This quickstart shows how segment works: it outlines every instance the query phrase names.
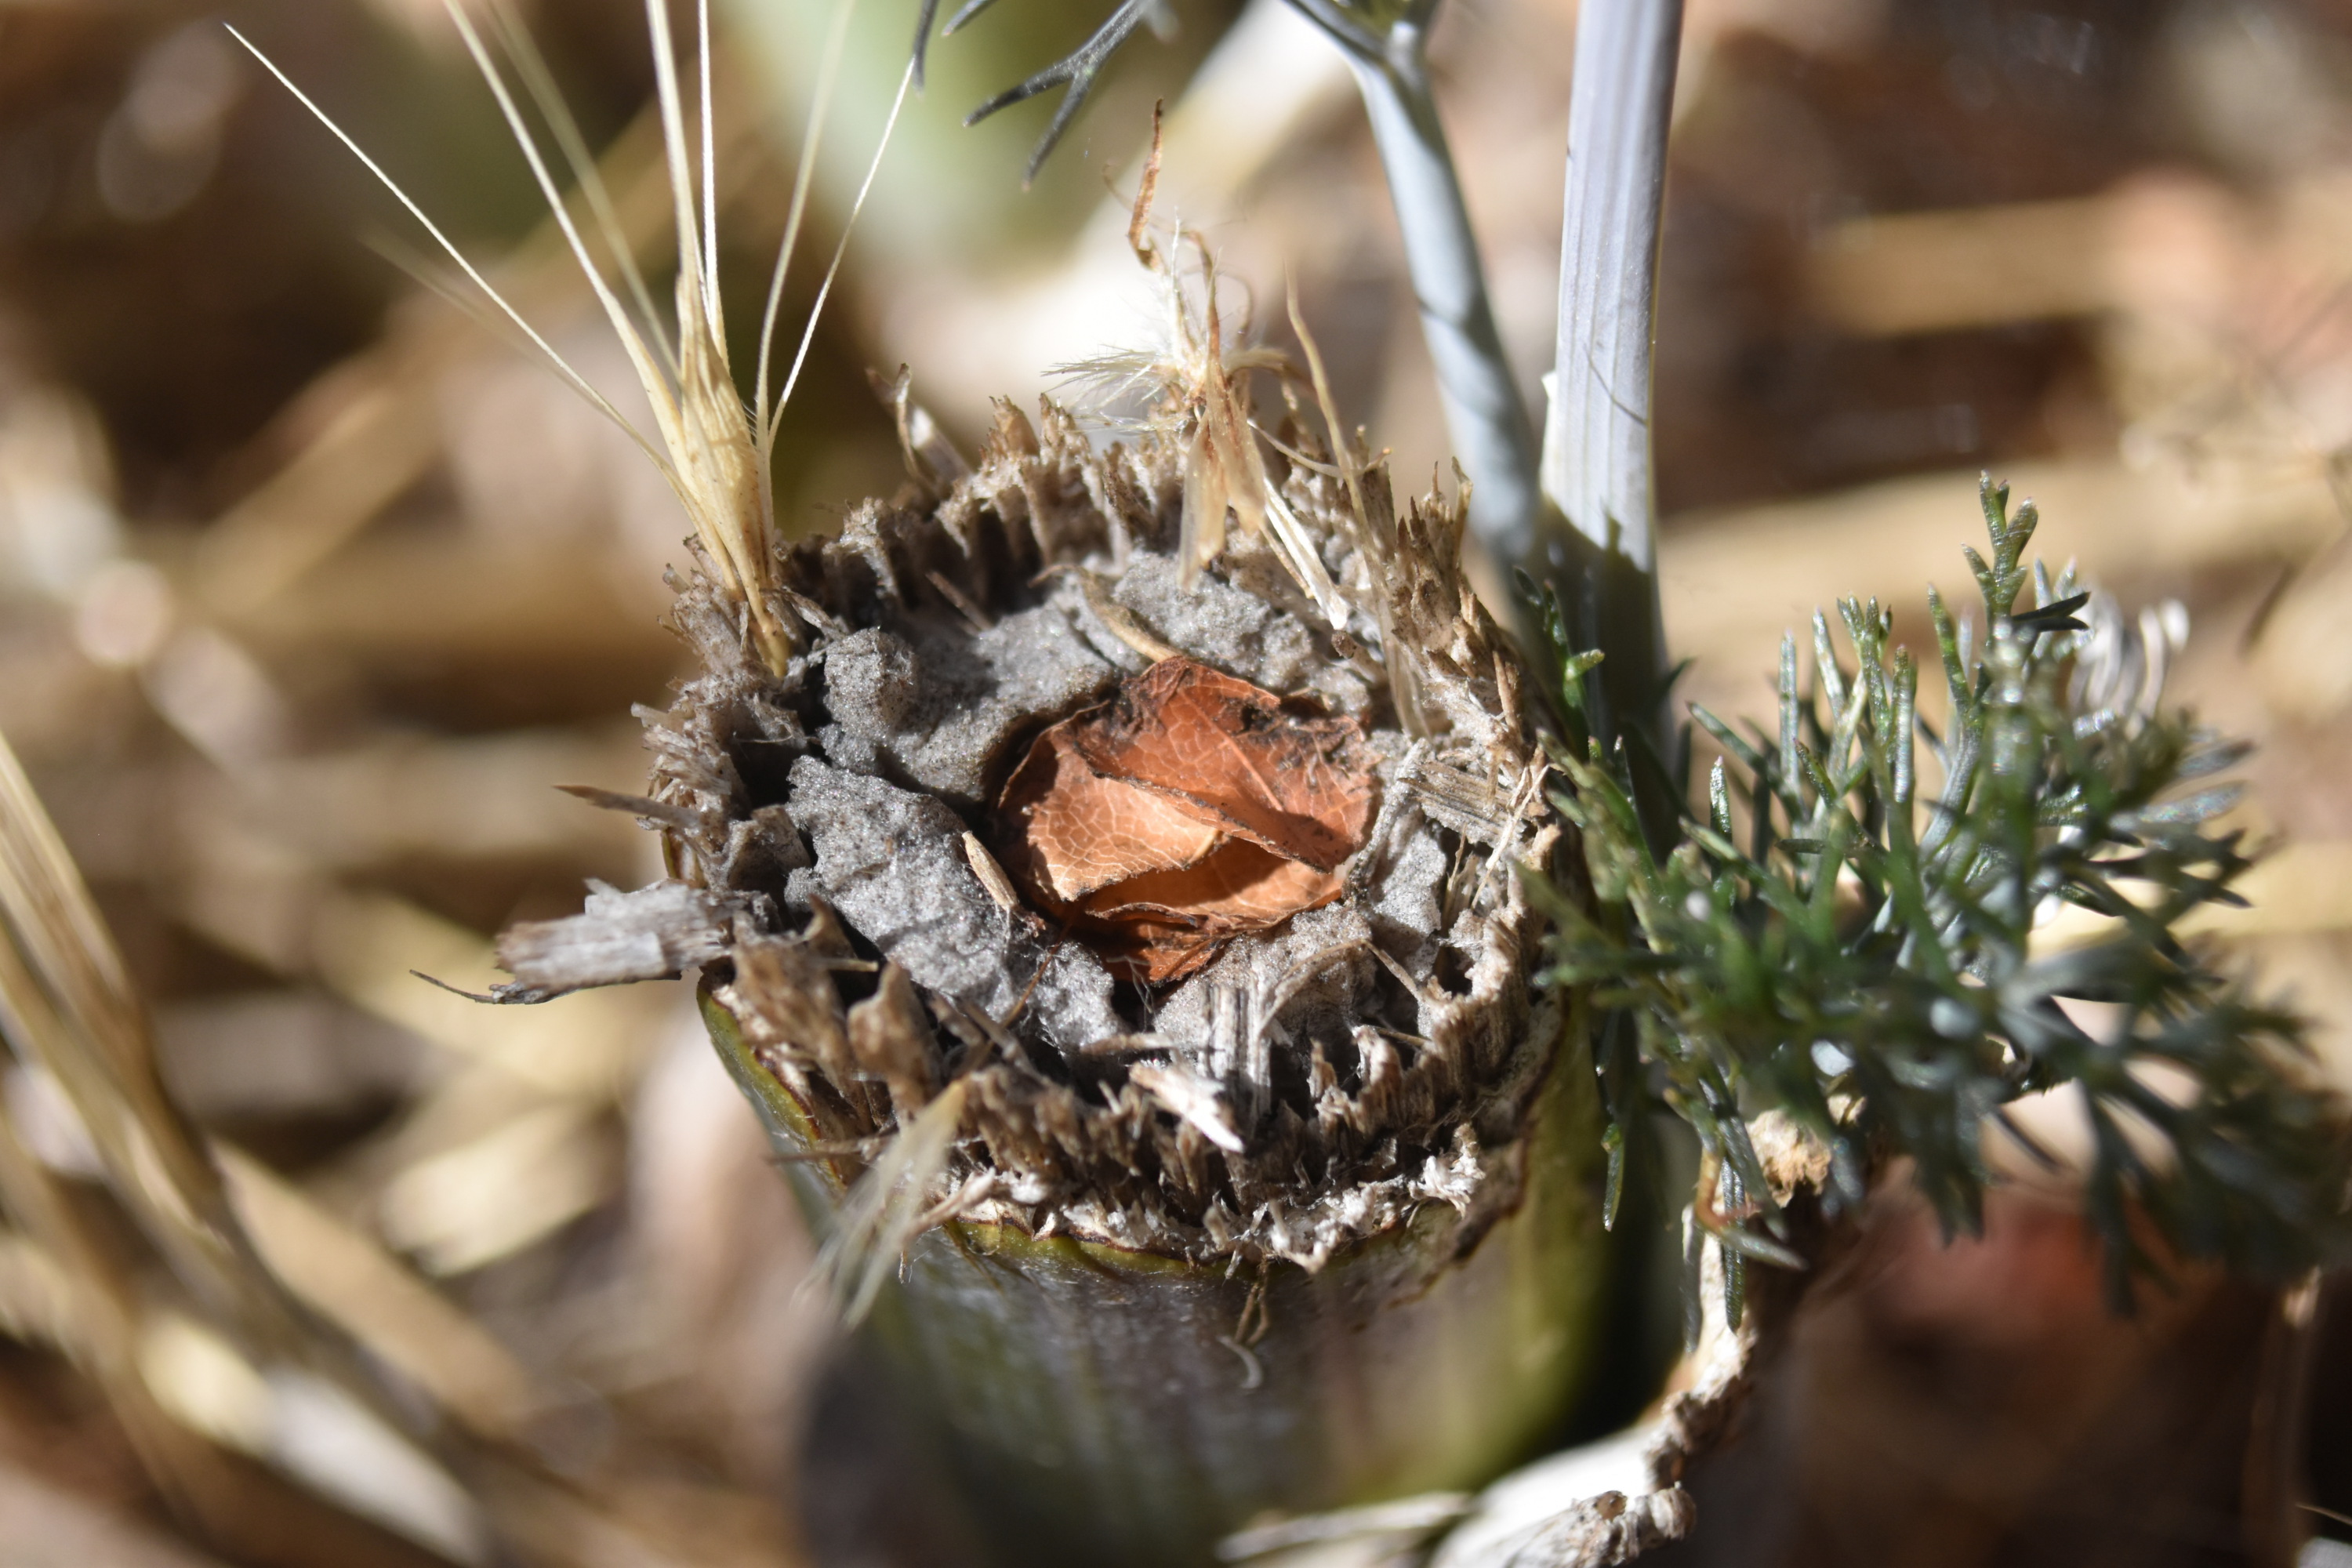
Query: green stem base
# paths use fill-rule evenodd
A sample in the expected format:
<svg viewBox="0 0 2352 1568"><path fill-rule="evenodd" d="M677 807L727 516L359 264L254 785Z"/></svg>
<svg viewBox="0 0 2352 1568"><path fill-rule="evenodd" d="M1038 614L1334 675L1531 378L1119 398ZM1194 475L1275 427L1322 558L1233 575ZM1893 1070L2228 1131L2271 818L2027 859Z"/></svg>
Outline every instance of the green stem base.
<svg viewBox="0 0 2352 1568"><path fill-rule="evenodd" d="M992 1553L1003 1563L1184 1565L1212 1563L1217 1540L1265 1514L1319 1510L1426 1491L1475 1488L1498 1474L1562 1421L1586 1379L1607 1271L1596 1188L1598 1120L1585 1010L1578 1005L1532 1114L1522 1148L1528 1163L1518 1204L1473 1239L1451 1208L1424 1208L1408 1225L1349 1247L1314 1273L1285 1261L1229 1270L1058 1237L1040 1240L1009 1226L955 1222L919 1237L863 1330L915 1416L934 1426ZM809 1147L802 1109L743 1045L730 1017L706 997L704 1011L719 1052L782 1153ZM827 1227L840 1190L824 1164L796 1158L784 1165L815 1227Z"/></svg>

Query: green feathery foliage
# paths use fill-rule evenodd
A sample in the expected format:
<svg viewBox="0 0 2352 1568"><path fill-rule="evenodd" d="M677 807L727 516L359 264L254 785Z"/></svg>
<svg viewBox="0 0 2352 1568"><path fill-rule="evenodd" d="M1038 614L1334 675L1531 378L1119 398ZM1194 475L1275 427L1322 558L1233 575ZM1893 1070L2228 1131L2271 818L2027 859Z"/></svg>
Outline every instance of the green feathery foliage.
<svg viewBox="0 0 2352 1568"><path fill-rule="evenodd" d="M1612 1112L1610 1211L1614 1214L1630 1152L1657 1098L1691 1124L1706 1151L1695 1224L1724 1242L1735 1319L1741 1257L1794 1264L1748 1134L1748 1119L1777 1107L1832 1151L1832 1203L1854 1204L1874 1163L1905 1155L1949 1235L1980 1226L1988 1122L2054 1166L2003 1109L2031 1092L2078 1084L2094 1137L2084 1209L2105 1245L2112 1293L2126 1305L2133 1274L2159 1272L2162 1250L2267 1274L2309 1267L2346 1236L2347 1142L2338 1106L2306 1079L2299 1021L2256 1000L2179 935L2182 920L2203 904L2242 902L2231 888L2250 865L2238 833L2212 827L2237 791L2200 784L2243 753L2158 704L2163 638L2076 618L2090 596L2026 560L2037 517L1987 478L1981 489L1991 558L1968 551L1990 630L1979 645L1929 591L1950 715L1941 735L1917 711L1918 668L1876 601L1840 603L1846 653L1816 614L1813 679L1801 689L1795 637L1781 645L1778 733L1738 730L1695 704L1691 718L1721 747L1700 817L1638 741L1604 747L1586 728L1597 655L1567 649L1557 595L1541 595L1564 731L1552 757L1571 787L1552 800L1580 832L1582 897L1528 873L1554 921L1548 983L1591 986L1620 1014L1602 1065ZM2063 951L2036 951L2036 921L2069 903L2114 920L2112 935ZM1936 788L1920 777L1921 751L1937 764ZM1662 796L1680 828L1660 832Z"/></svg>

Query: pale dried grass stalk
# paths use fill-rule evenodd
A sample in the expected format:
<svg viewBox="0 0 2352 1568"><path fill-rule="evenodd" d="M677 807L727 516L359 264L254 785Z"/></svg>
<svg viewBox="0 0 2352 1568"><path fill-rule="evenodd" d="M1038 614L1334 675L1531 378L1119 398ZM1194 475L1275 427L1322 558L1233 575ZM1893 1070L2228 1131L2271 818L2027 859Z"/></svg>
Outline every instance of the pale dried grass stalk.
<svg viewBox="0 0 2352 1568"><path fill-rule="evenodd" d="M158 1074L147 1016L87 888L5 739L0 739L0 1035L21 1059L56 1080L104 1167L107 1186L168 1263L211 1332L257 1368L284 1369L321 1382L455 1477L492 1531L553 1564L627 1560L685 1568L700 1559L664 1542L674 1531L633 1517L627 1500L592 1503L572 1483L549 1475L525 1443L529 1417L556 1404L499 1342L368 1237L350 1228L249 1158L214 1146L174 1104ZM120 1242L29 1148L12 1117L0 1111L0 1203L45 1261L58 1301L26 1331L47 1332L100 1386L156 1484L208 1533L230 1542L248 1538L256 1512L284 1509L284 1484L236 1463L201 1426L205 1412L173 1405L153 1381L155 1336L183 1311L119 1262ZM331 1501L308 1515L323 1560L347 1559L361 1539ZM485 1550L461 1515L452 1535L426 1525L417 1533L436 1550L467 1557Z"/></svg>
<svg viewBox="0 0 2352 1568"><path fill-rule="evenodd" d="M677 494L719 583L748 617L753 644L766 668L780 674L803 642L797 621L776 580L777 531L770 476L782 412L795 387L856 220L880 165L915 74L909 64L780 389L770 398L771 344L786 271L798 238L823 113L827 107L851 3L839 13L827 48L790 216L770 285L753 408L747 416L730 365L718 276L716 143L708 0L698 0L696 49L700 93L690 135L668 9L662 0L646 1L677 252L673 332L662 331L632 251L612 229L610 199L527 34L502 0L484 0L499 42L540 110L554 127L558 148L601 223L629 295L648 318L642 328L589 247L503 70L458 0L444 3L635 372L654 415L656 438L650 440L568 363L364 150L241 33L236 36L423 226L434 242L573 389L638 443Z"/></svg>
<svg viewBox="0 0 2352 1568"><path fill-rule="evenodd" d="M285 1303L257 1281L264 1277L201 1139L171 1100L157 1072L146 1016L121 960L73 862L5 739L0 739L0 1030L16 1050L55 1079L78 1113L118 1192L182 1273L254 1322L291 1339L296 1334Z"/></svg>
<svg viewBox="0 0 2352 1568"><path fill-rule="evenodd" d="M59 1088L103 1166L110 1187L194 1298L260 1359L301 1368L344 1390L392 1430L415 1432L419 1422L361 1368L349 1345L304 1311L263 1262L231 1204L228 1191L204 1140L171 1100L158 1074L147 1016L87 889L11 750L0 738L0 1034L23 1062L47 1073ZM0 1114L0 1200L60 1268L74 1306L63 1348L89 1371L123 1423L147 1468L165 1493L216 1531L230 1529L252 1489L211 1445L167 1409L144 1357L159 1322L157 1306L93 1228L93 1216L27 1149L12 1118Z"/></svg>

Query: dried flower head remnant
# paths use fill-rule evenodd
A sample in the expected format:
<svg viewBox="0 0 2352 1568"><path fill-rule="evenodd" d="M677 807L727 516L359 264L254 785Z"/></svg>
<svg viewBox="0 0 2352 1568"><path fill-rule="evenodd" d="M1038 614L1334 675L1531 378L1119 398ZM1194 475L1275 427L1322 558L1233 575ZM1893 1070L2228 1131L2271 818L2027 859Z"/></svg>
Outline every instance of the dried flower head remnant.
<svg viewBox="0 0 2352 1568"><path fill-rule="evenodd" d="M1188 395L1167 398L1134 443L1099 451L1050 403L1036 425L1007 405L977 463L909 461L929 479L894 502L865 502L839 537L781 553L778 578L808 640L781 672L768 668L723 577L681 579L677 621L704 666L647 731L657 759L651 798L620 803L662 827L678 883L602 899L574 920L516 929L501 946L523 996L703 963L718 999L829 1149L902 1128L954 1082L960 1131L922 1180L926 1211L1192 1258L1322 1259L1434 1201L1461 1210L1469 1237L1513 1200L1512 1142L1555 1054L1559 1013L1526 985L1535 918L1511 868L1557 841L1541 821L1541 761L1521 724L1518 668L1459 572L1460 510L1434 496L1395 517L1383 475L1291 423L1276 450L1299 453L1277 484L1223 365L1239 439L1343 611L1332 630L1272 530L1184 569L1201 426Z"/></svg>
<svg viewBox="0 0 2352 1568"><path fill-rule="evenodd" d="M1169 280L1177 355L1119 363L1151 395L1137 441L1101 452L1050 402L1037 426L1006 405L977 464L955 455L901 382L891 386L917 488L856 510L840 537L778 553L778 596L807 631L781 668L766 659L730 575L711 569L681 582L677 621L704 666L647 736L658 758L652 797L627 805L664 829L670 866L695 887L615 897L573 921L516 930L502 946L521 999L701 961L721 1005L827 1147L850 1148L925 1110L933 1085L954 1082L959 1133L914 1180L924 1224L962 1216L1184 1258L1324 1259L1439 1201L1462 1213L1467 1241L1515 1200L1510 1147L1557 1053L1561 1013L1526 987L1534 916L1511 867L1557 842L1539 818L1543 763L1521 721L1519 668L1460 573L1461 512L1435 495L1397 519L1385 483L1325 415L1328 447L1293 419L1269 437L1252 420L1245 372L1276 365L1262 349L1225 350L1211 258L1182 279L1147 227L1156 163L1146 166L1129 235L1140 260Z"/></svg>
<svg viewBox="0 0 2352 1568"><path fill-rule="evenodd" d="M1265 540L1241 534L1187 586L1180 563L1188 430L1174 421L1104 449L1049 401L1034 421L1007 405L975 458L918 470L956 474L856 508L838 538L794 546L779 569L810 640L780 676L758 662L739 609L708 574L680 580L677 620L702 663L666 713L647 715L656 781L628 809L660 826L680 880L600 901L581 918L509 931L499 951L520 983L541 992L699 963L712 1036L829 1239L822 1262L919 1405L936 1413L1012 1561L1196 1565L1223 1532L1267 1508L1292 1510L1491 1475L1562 1415L1586 1362L1600 1292L1596 1122L1577 1003L1530 986L1539 920L1512 867L1559 844L1540 804L1545 765L1520 721L1520 673L1459 572L1460 508L1434 495L1394 516L1384 472L1343 479L1295 423L1276 434L1300 456L1277 482L1349 611L1332 631ZM1395 694L1409 684L1420 716L1408 732Z"/></svg>
<svg viewBox="0 0 2352 1568"><path fill-rule="evenodd" d="M1379 472L1360 476L1379 546L1365 551L1347 485L1303 464L1286 476L1288 502L1351 602L1349 631L1324 633L1267 544L1243 538L1188 590L1173 555L1182 530L1183 430L1099 452L1050 404L1037 425L1006 406L982 457L953 484L857 509L840 539L795 546L779 569L811 638L780 678L761 664L721 584L683 580L677 619L705 667L647 731L658 758L652 796L625 805L663 826L683 887L612 897L575 920L514 931L501 948L520 982L541 994L702 955L718 999L833 1149L905 1125L948 1082L961 1083L961 1122L926 1208L961 1193L963 1216L1187 1257L1284 1257L1312 1264L1436 1201L1481 1224L1511 1192L1509 1147L1558 1040L1558 1012L1526 986L1534 917L1510 866L1549 853L1533 742L1518 727L1518 675L1457 569L1459 510L1434 497L1393 519ZM1402 732L1381 661L1410 666L1429 734ZM1024 903L1006 904L978 840L993 844ZM1139 628L1175 656L1151 660L1132 645Z"/></svg>
<svg viewBox="0 0 2352 1568"><path fill-rule="evenodd" d="M1151 984L1181 979L1207 963L1228 936L1272 928L1291 915L1330 903L1342 894L1339 866L1361 846L1373 802L1371 758L1353 721L1288 713L1273 695L1177 654L1124 683L1112 704L1055 725L1036 742L1006 786L997 810L1006 864L1040 907L1101 938L1097 945L1116 973Z"/></svg>
<svg viewBox="0 0 2352 1568"><path fill-rule="evenodd" d="M1118 363L1153 404L1134 444L1099 451L1050 403L1036 425L1007 405L979 462L968 465L898 384L892 389L918 489L859 508L837 540L782 547L765 482L776 416L801 362L771 396L767 346L801 209L798 195L772 288L752 408L734 397L718 310L707 15L698 6L701 136L694 136L666 5L647 0L677 232L678 280L668 326L608 219L611 205L526 36L499 0L488 0L489 43L462 8L451 13L645 385L659 430L644 444L696 523L675 620L702 665L668 712L646 716L656 778L646 798L605 797L659 828L674 881L627 895L601 889L581 917L515 929L500 943L518 1002L696 968L829 1147L853 1148L937 1104L954 1106L926 1224L962 1214L1181 1257L1323 1259L1438 1201L1463 1212L1469 1237L1513 1200L1511 1145L1557 1051L1560 1014L1525 985L1536 917L1510 868L1557 843L1539 805L1543 763L1521 721L1519 668L1460 573L1461 510L1435 495L1396 517L1385 480L1339 433L1318 376L1328 440L1254 424L1246 377L1281 365L1262 348L1230 346L1205 245L1151 238L1147 167L1129 240L1169 284L1174 353ZM1077 725L1058 732L1094 773L1181 804L1196 828L1165 838L1160 866L1080 889L1074 835L1010 853L1040 908L1023 907L987 853L991 816L1030 739L1096 707L1168 652L1170 735ZM548 122L619 268L610 284L572 217L491 44ZM1313 762L1298 777L1176 778L1201 742L1247 736L1270 757ZM436 240L584 397L619 418L411 204ZM1126 989L1057 916L1108 935L1121 971L1174 990Z"/></svg>
<svg viewBox="0 0 2352 1568"><path fill-rule="evenodd" d="M1100 446L1049 400L1034 420L1007 405L972 461L916 405L905 374L888 386L914 484L857 508L836 538L782 546L767 487L773 424L765 345L747 419L719 321L707 19L700 36L700 160L690 140L664 0L648 0L682 275L668 331L626 256L611 288L566 216L564 228L656 407L655 457L695 521L674 619L699 669L646 725L655 777L645 797L597 796L659 830L670 879L628 894L599 887L577 918L514 928L499 943L515 1002L698 968L710 1035L827 1240L820 1260L938 1415L1018 1561L1194 1563L1249 1516L1485 1479L1562 1418L1587 1362L1601 1275L1585 1008L1529 985L1539 917L1513 868L1549 859L1562 835L1541 808L1547 766L1522 719L1520 667L1462 576L1463 504L1436 493L1404 510L1338 422L1319 363L1301 378L1221 314L1214 263L1195 236L1152 239L1148 169L1129 241L1169 287L1170 352L1119 363L1149 409L1126 445ZM1323 426L1256 424L1250 377L1265 370L1314 395ZM457 21L551 202L560 199L505 80L462 16ZM485 0L526 92L546 79L496 0ZM607 206L553 105L541 101L595 210Z"/></svg>

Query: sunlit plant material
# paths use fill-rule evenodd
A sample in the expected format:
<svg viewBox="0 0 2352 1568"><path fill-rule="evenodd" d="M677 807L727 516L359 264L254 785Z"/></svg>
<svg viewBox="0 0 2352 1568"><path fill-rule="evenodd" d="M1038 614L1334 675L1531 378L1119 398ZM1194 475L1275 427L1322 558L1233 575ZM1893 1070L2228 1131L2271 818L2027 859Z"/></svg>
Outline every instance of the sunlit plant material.
<svg viewBox="0 0 2352 1568"><path fill-rule="evenodd" d="M1426 47L1441 0L1289 0L1290 6L1336 46L1356 78L1398 217L1405 258L1454 447L1475 488L1470 500L1472 528L1488 552L1514 563L1534 552L1544 527L1535 431L1520 396L1493 313L1476 240L1433 94ZM1064 94L1027 166L1033 180L1078 113L1105 65L1143 24L1166 14L1166 0L1121 0L1079 47L972 110L967 124L1060 87ZM1665 35L1664 86L1671 90L1673 40L1679 33L1679 0L1661 0L1653 8L1672 19ZM935 18L937 0L919 0L914 59L919 75ZM1656 187L1635 173L1625 192L1633 209L1654 205ZM1249 505L1257 488L1244 473L1233 499L1244 526L1255 526ZM955 32L994 0L967 0L944 30ZM1643 90L1657 90L1634 72Z"/></svg>
<svg viewBox="0 0 2352 1568"><path fill-rule="evenodd" d="M1571 786L1553 801L1580 831L1591 903L1530 875L1555 923L1548 978L1625 1011L1607 1057L1612 1210L1654 1094L1696 1130L1706 1154L1695 1215L1735 1256L1791 1263L1746 1129L1760 1110L1784 1110L1832 1151L1834 1198L1858 1204L1874 1168L1901 1155L1948 1232L1975 1232L1989 1183L1985 1137L2009 1137L2053 1170L2059 1162L2006 1113L2021 1096L2074 1086L2093 1134L2084 1195L2117 1301L2168 1254L2282 1273L2331 1256L2343 1241L2347 1162L2339 1108L2301 1076L2307 1051L2295 1018L2257 1000L2180 934L2184 919L2205 904L2240 902L2231 887L2250 866L2240 832L2214 826L2238 791L2205 782L2243 753L2159 701L2167 638L2157 626L2128 632L2115 614L2080 619L2091 596L2027 559L2037 515L1987 479L1982 496L1990 556L1969 550L1988 634L1929 599L1949 718L1940 731L1919 713L1917 665L1877 601L1841 603L1842 648L1826 616L1813 620L1813 679L1801 686L1795 637L1782 643L1778 731L1735 727L1695 705L1692 719L1719 747L1705 812L1665 833L1636 803L1664 783L1635 744L1603 751L1580 723L1597 658L1561 647L1557 601L1549 604L1567 734L1553 754ZM2069 906L2113 921L2101 939L2057 951L2036 945L2035 929Z"/></svg>

